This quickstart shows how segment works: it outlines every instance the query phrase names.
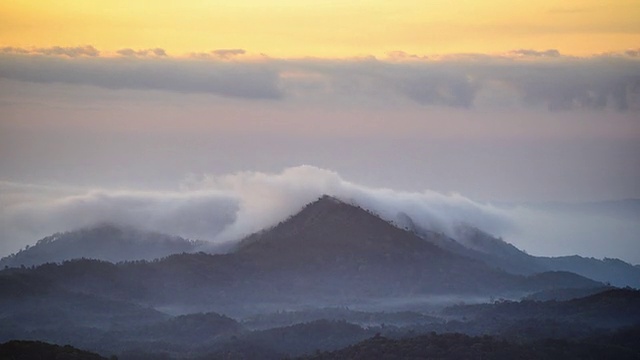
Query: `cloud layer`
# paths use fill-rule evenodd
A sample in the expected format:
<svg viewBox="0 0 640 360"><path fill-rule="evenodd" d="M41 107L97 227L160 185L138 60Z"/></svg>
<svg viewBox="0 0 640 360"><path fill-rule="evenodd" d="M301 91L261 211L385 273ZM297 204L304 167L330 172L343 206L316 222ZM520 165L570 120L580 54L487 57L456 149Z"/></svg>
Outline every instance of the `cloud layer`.
<svg viewBox="0 0 640 360"><path fill-rule="evenodd" d="M131 225L136 227L220 243L237 240L249 234L271 226L300 210L303 206L326 194L357 204L373 211L390 221L396 220L399 212L407 213L420 225L438 231L449 233L452 225L461 222L476 224L490 232L501 233L512 225L505 213L493 207L474 202L457 194L445 195L430 191L414 193L372 188L345 181L335 172L311 166L300 166L286 169L280 173L244 172L221 176L207 176L185 180L180 191L162 192L94 190L60 193L48 188L27 187L15 184L3 183L1 222L4 238L23 246L54 232L74 229L104 222Z"/></svg>
<svg viewBox="0 0 640 360"><path fill-rule="evenodd" d="M15 55L35 55L58 56L70 57L71 58L86 56L91 57L96 57L100 55L100 51L91 45L84 45L86 46L66 47L57 46L51 47L35 47L31 48L9 47L4 47L0 48L0 53Z"/></svg>
<svg viewBox="0 0 640 360"><path fill-rule="evenodd" d="M119 58L98 58L80 57L74 58L7 54L0 56L0 78L37 83L58 83L93 86L110 89L155 90L183 93L199 93L253 99L276 99L283 96L278 84L279 76L277 70L266 64L214 62L194 60L187 61L166 58L161 49L139 50L123 49Z"/></svg>
<svg viewBox="0 0 640 360"><path fill-rule="evenodd" d="M636 50L579 58L564 56L556 49L542 50L520 49L500 54L464 54L429 57L393 50L387 59L363 58L337 60L325 59L277 59L248 56L245 49L221 49L186 57L171 57L162 49L120 49L114 57L99 56L101 52L90 46L73 48L56 47L44 49L0 48L0 78L39 83L63 83L89 85L111 89L155 90L177 92L210 94L248 99L330 98L335 101L363 97L373 102L393 103L394 99L406 99L422 105L467 108L528 106L557 110L609 108L624 111L640 109L640 64Z"/></svg>
<svg viewBox="0 0 640 360"><path fill-rule="evenodd" d="M525 206L496 206L476 202L458 194L446 195L432 191L410 192L366 186L347 181L335 172L311 166L299 166L286 169L279 173L243 172L219 176L191 176L184 181L179 190L159 192L112 190L90 190L22 185L13 183L0 183L0 234L4 240L0 254L5 255L50 234L106 222L126 225L190 238L211 241L212 247L229 245L249 234L274 225L299 211L305 205L325 194L331 195L371 210L390 222L402 221L401 213L408 215L421 227L452 235L454 226L460 223L471 224L513 243L523 249L539 255L565 255L576 254L600 257L619 257L636 263L640 261L640 248L637 242L640 228L634 220L638 210L613 217L586 207L577 207L573 210Z"/></svg>

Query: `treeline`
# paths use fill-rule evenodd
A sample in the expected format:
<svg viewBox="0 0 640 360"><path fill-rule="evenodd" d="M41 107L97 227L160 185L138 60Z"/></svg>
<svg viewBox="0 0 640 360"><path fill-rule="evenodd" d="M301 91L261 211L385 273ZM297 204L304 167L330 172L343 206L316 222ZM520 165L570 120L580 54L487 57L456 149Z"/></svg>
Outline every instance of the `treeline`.
<svg viewBox="0 0 640 360"><path fill-rule="evenodd" d="M38 341L19 341L15 340L0 344L0 360L31 360L35 359L42 360L107 360L106 358L94 353L77 349L69 345L62 346L50 344ZM117 357L112 356L109 360L117 360Z"/></svg>
<svg viewBox="0 0 640 360"><path fill-rule="evenodd" d="M528 360L540 359L555 360L577 360L602 359L635 360L640 359L640 344L637 340L640 336L640 326L619 331L611 335L602 336L578 341L572 341L560 339L547 339L524 343L511 342L503 339L490 336L473 337L461 334L430 334L416 337L400 339L391 339L379 335L343 349L330 352L321 352L298 358L302 360L354 360L383 359L388 360L423 359L446 360L471 359L496 360L508 360L513 359Z"/></svg>

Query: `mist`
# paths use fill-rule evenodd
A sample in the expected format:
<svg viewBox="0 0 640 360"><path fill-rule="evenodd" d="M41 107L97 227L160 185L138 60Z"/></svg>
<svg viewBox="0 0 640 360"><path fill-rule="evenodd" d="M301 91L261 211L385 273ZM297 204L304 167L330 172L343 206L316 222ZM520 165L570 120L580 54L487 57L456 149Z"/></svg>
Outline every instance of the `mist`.
<svg viewBox="0 0 640 360"><path fill-rule="evenodd" d="M129 189L85 188L20 184L7 182L0 183L0 223L3 255L7 255L49 234L105 223L120 224L209 242L213 245L231 244L250 234L272 226L294 214L307 204L326 194L365 208L392 222L398 221L398 213L406 213L420 227L452 236L454 226L461 223L470 224L505 240L534 255L579 255L597 257L616 257L634 263L640 263L638 214L635 208L627 209L622 215L596 211L584 212L586 205L576 210L528 205L496 204L476 201L457 193L445 194L430 190L416 192L369 186L345 180L338 172L307 165L286 168L280 172L262 172L250 171L219 175L188 175L171 191L153 191Z"/></svg>

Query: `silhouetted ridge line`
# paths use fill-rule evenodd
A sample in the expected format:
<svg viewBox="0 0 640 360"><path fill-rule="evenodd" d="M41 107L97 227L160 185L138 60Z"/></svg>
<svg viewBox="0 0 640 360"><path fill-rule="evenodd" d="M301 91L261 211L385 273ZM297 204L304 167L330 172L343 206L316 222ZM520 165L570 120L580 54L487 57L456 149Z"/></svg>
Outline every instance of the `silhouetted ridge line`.
<svg viewBox="0 0 640 360"><path fill-rule="evenodd" d="M37 241L34 246L29 246L13 255L0 259L0 267L36 266L46 263L58 263L68 260L79 258L90 258L114 262L141 260L151 260L165 257L175 253L194 252L205 243L175 236L137 229L131 226L108 223L102 223L95 226L87 227L72 231L57 233Z"/></svg>

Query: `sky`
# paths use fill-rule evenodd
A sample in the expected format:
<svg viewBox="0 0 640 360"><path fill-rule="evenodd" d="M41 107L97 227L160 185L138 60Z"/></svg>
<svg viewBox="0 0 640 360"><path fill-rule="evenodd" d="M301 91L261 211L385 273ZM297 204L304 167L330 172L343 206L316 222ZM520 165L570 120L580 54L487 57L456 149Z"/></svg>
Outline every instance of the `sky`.
<svg viewBox="0 0 640 360"><path fill-rule="evenodd" d="M640 18L639 1L488 1L268 1L59 1L55 3L21 0L0 4L0 257L49 234L99 222L137 219L140 226L216 241L223 232L218 225L246 218L245 209L260 209L241 225L226 230L237 236L278 220L271 214L286 216L326 190L398 210L403 202L379 194L422 199L419 208L432 209L434 196L456 209L436 222L442 226L458 221L473 221L533 254L611 256L640 264L640 214L626 211L624 216L548 212L548 203L591 204L640 198ZM188 185L210 179L242 179L247 173L262 179L289 179L274 201L268 187L207 185L206 192ZM297 190L316 177L349 184L350 188L314 186L300 194ZM310 176L298 176L299 169L313 169ZM474 216L463 203L488 216ZM211 191L227 201L208 200ZM440 218L427 210L424 219Z"/></svg>
<svg viewBox="0 0 640 360"><path fill-rule="evenodd" d="M114 0L107 3L100 0L79 0L48 2L33 0L4 1L0 8L0 36L5 45L25 47L76 46L80 44L90 44L100 49L113 51L123 48L162 48L173 54L239 48L276 57L348 57L362 55L381 56L394 49L419 54L444 53L490 53L522 48L533 49L560 49L567 54L586 55L604 51L617 51L638 46L640 24L637 20L640 14L637 0L617 0L609 1L583 0L551 1L493 0L485 1L463 0L453 2L430 0L389 1L385 0L352 1L318 0L279 0L275 1L239 0L234 1L188 0L178 2L167 0L141 1Z"/></svg>

